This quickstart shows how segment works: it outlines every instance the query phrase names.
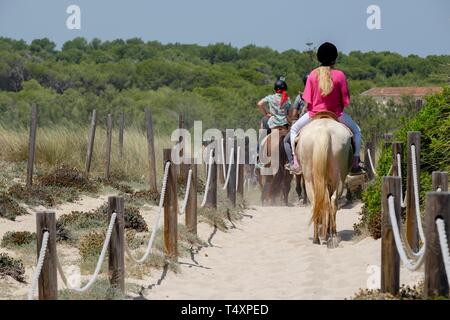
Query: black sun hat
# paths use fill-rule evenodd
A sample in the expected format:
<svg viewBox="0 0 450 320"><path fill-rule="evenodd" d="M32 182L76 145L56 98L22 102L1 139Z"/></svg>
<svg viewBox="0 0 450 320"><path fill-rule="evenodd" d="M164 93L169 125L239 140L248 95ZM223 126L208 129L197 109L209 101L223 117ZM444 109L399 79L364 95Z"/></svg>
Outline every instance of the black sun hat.
<svg viewBox="0 0 450 320"><path fill-rule="evenodd" d="M338 54L337 47L333 44L328 42L324 42L318 49L317 54L317 58L322 65L325 66L330 66L334 64L335 64Z"/></svg>

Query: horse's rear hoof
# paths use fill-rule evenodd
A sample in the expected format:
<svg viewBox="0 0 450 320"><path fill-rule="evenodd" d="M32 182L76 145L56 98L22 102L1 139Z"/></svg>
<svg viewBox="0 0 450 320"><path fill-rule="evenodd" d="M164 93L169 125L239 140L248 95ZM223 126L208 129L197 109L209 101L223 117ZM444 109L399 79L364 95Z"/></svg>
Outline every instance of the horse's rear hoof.
<svg viewBox="0 0 450 320"><path fill-rule="evenodd" d="M339 244L339 238L337 236L333 235L334 236L329 237L327 241L327 248L332 249L338 248Z"/></svg>
<svg viewBox="0 0 450 320"><path fill-rule="evenodd" d="M321 245L320 244L320 240L318 239L313 239L313 244Z"/></svg>

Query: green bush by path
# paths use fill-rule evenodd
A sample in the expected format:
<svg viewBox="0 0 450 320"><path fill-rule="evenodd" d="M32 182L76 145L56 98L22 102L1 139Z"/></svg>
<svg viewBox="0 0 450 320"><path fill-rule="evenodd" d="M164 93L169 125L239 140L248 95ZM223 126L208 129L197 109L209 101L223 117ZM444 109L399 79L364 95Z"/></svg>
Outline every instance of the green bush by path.
<svg viewBox="0 0 450 320"><path fill-rule="evenodd" d="M442 93L429 96L425 105L419 113L412 119L403 123L402 127L395 132L394 139L402 142L407 146L407 135L408 131L417 131L421 132L421 140L420 167L421 171L420 180L420 203L423 210L425 196L427 192L431 191L431 173L434 171L443 171L450 172L450 87L445 87ZM363 200L364 204L361 215L361 222L355 227L358 232L361 228L367 228L373 238L379 238L381 235L381 199L382 177L387 176L392 163L392 151L386 149L381 145L383 149L376 169L378 174L375 180L367 189L363 194Z"/></svg>

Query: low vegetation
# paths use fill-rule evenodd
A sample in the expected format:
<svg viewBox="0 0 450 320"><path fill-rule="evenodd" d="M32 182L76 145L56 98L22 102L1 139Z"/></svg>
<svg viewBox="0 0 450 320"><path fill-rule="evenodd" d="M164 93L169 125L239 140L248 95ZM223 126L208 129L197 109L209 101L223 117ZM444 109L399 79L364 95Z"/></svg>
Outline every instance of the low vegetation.
<svg viewBox="0 0 450 320"><path fill-rule="evenodd" d="M25 270L23 264L20 260L13 258L6 254L2 253L0 253L0 278L4 277L9 276L16 280L20 282L25 282L24 276Z"/></svg>
<svg viewBox="0 0 450 320"><path fill-rule="evenodd" d="M17 201L13 199L10 195L4 192L0 192L0 217L8 219L14 221L17 216L21 216L27 214L27 211L17 203Z"/></svg>
<svg viewBox="0 0 450 320"><path fill-rule="evenodd" d="M35 242L36 238L36 234L26 231L9 231L4 234L4 235L1 241L1 246L5 248L11 249L15 249L22 246L31 244L31 243Z"/></svg>

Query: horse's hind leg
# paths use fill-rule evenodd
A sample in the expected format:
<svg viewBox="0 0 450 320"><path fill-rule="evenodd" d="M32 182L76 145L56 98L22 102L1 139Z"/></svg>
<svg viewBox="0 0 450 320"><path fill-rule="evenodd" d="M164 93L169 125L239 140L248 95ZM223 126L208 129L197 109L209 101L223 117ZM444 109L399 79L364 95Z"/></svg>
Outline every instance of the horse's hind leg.
<svg viewBox="0 0 450 320"><path fill-rule="evenodd" d="M318 223L316 222L314 222L314 231L313 240L313 244L320 244L318 228Z"/></svg>
<svg viewBox="0 0 450 320"><path fill-rule="evenodd" d="M296 175L296 192L298 196L299 202L302 198L302 194L303 192L302 185L302 177L300 175Z"/></svg>
<svg viewBox="0 0 450 320"><path fill-rule="evenodd" d="M289 195L291 187L292 180L292 176L289 174L285 174L285 176L283 186L283 194L284 202L285 206L289 206Z"/></svg>
<svg viewBox="0 0 450 320"><path fill-rule="evenodd" d="M306 187L305 179L303 175L301 175L300 178L301 182L301 186L303 190L303 203L304 205L308 205L309 204L307 188Z"/></svg>
<svg viewBox="0 0 450 320"><path fill-rule="evenodd" d="M272 185L273 177L271 176L265 176L263 180L263 186L262 190L261 199L262 205L265 205L266 201L269 201L269 199L272 203L270 204L273 204L272 194Z"/></svg>

